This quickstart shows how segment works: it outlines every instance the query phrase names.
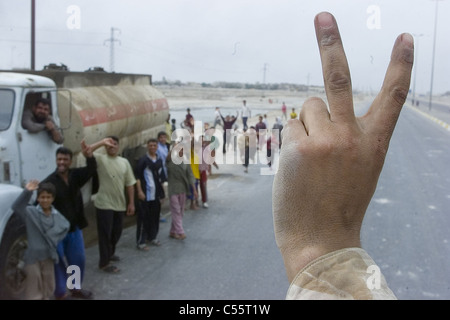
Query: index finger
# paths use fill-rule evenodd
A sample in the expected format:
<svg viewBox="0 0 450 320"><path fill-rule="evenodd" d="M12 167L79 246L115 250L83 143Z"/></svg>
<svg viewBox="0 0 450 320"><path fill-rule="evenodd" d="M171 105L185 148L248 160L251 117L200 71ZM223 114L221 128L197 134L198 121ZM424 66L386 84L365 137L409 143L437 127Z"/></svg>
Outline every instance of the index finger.
<svg viewBox="0 0 450 320"><path fill-rule="evenodd" d="M316 32L321 58L324 81L325 88L330 110L330 116L332 121L354 121L355 117L353 107L353 100L351 78L348 64L337 24L335 18L329 12L322 12L317 15L314 20Z"/></svg>

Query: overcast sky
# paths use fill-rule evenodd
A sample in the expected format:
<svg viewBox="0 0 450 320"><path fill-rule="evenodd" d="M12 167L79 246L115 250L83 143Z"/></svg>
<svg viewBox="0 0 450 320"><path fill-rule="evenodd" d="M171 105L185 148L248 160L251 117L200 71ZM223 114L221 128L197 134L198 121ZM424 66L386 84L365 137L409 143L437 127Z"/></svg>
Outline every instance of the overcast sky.
<svg viewBox="0 0 450 320"><path fill-rule="evenodd" d="M323 84L313 22L314 16L321 11L328 11L335 15L339 25L352 75L354 88L361 90L378 90L381 85L395 39L401 32L408 32L416 36L416 64L417 70L416 91L425 94L430 88L436 1L429 0L237 0L36 0L36 70L49 63L64 63L73 71L82 71L94 66L100 66L110 71L111 28L114 28L114 72L151 74L156 81L163 79L202 82L226 81L230 82L289 83L319 85ZM30 68L30 32L31 0L0 0L0 69ZM433 94L450 91L450 38L448 34L450 30L450 0L438 1L437 34Z"/></svg>

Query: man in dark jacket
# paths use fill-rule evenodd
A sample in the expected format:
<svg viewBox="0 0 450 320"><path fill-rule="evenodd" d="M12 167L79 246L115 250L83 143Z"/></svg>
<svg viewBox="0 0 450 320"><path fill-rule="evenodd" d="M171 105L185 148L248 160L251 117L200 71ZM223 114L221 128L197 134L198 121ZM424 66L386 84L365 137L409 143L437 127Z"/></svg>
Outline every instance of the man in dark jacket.
<svg viewBox="0 0 450 320"><path fill-rule="evenodd" d="M70 223L70 228L68 233L58 246L59 261L55 266L55 283L56 281L55 296L56 299L64 299L68 298L66 291L66 284L68 275L66 262L70 265L77 265L80 269L82 282L84 276L85 262L85 250L82 229L86 227L88 223L84 213L84 206L81 189L91 178L95 176L97 167L95 158L92 152L83 140L81 143L83 155L86 157L87 163L86 167L76 168L71 168L73 154L71 150L65 147L58 148L56 155L56 161L57 167L55 171L46 178L43 182L50 182L56 186L56 196L53 205ZM71 297L86 299L91 299L93 294L89 291L76 287L71 290Z"/></svg>
<svg viewBox="0 0 450 320"><path fill-rule="evenodd" d="M154 139L150 139L147 143L148 153L142 156L139 160L135 170L137 193L139 199L137 209L137 230L136 237L138 249L146 251L150 248L146 245L146 239L153 245L160 246L160 241L156 238L159 231L159 226L161 207L161 200L165 198L165 194L162 184L166 179L163 162L161 156L157 153L158 145L158 140Z"/></svg>

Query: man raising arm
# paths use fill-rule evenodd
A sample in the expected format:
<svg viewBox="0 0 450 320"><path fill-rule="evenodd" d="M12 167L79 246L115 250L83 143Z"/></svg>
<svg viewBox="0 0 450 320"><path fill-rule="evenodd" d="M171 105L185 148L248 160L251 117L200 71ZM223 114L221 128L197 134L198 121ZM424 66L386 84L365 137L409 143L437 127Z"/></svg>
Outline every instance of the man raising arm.
<svg viewBox="0 0 450 320"><path fill-rule="evenodd" d="M102 154L96 154L97 168L99 183L99 189L94 201L96 209L97 226L100 258L99 261L99 268L108 273L116 273L120 270L110 263L121 259L115 253L116 246L121 236L123 229L123 222L124 214L131 216L135 214L134 191L136 180L131 166L128 160L119 155L119 138L115 136L110 136L95 143L89 146L90 150L94 151L101 147L105 148L106 153Z"/></svg>

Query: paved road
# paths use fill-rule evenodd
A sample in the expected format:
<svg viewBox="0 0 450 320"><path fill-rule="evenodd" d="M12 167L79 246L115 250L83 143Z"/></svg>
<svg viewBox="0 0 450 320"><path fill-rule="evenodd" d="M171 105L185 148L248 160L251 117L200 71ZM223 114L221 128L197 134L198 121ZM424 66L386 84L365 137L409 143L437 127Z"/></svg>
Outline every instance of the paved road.
<svg viewBox="0 0 450 320"><path fill-rule="evenodd" d="M209 182L210 198L210 208L186 212L184 221L187 237L183 242L168 238L169 223L161 223L160 232L161 247L154 247L148 252L137 251L134 244L135 230L133 226L125 230L118 247L118 253L123 259L118 264L122 270L119 275L105 274L97 269L98 253L96 245L87 249L87 273L83 286L94 291L96 299L177 300L225 300L234 299L275 300L284 299L288 285L280 255L274 241L271 211L271 193L273 177L259 174L260 165L251 166L249 174L245 174L241 165L222 165ZM399 120L378 186L363 223L362 236L363 247L369 252L380 266L391 288L399 299L450 299L450 238L448 230L450 225L450 131L436 121L436 115L426 115L411 107L405 107ZM357 114L363 112L367 104L361 104L357 109Z"/></svg>
<svg viewBox="0 0 450 320"><path fill-rule="evenodd" d="M445 117L447 113L437 114L423 114L424 108L414 108L406 107L402 112L394 134L383 171L375 194L367 212L362 231L362 243L380 266L391 288L399 299L450 299L450 274L447 269L450 264L450 132L442 122L450 123Z"/></svg>

